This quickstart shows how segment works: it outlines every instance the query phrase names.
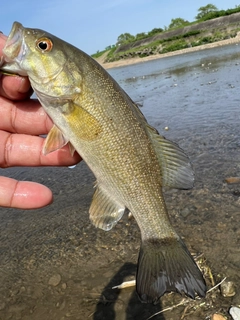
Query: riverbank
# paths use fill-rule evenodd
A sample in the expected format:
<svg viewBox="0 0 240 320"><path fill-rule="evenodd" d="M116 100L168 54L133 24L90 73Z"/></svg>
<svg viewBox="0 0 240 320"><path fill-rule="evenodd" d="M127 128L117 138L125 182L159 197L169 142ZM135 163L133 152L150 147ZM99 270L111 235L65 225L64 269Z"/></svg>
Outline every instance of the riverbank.
<svg viewBox="0 0 240 320"><path fill-rule="evenodd" d="M158 54L142 58L137 57L139 58L124 59L108 63L104 63L100 56L99 58L95 60L98 61L105 69L109 69L114 68L135 64L162 58L178 55L187 53L192 52L209 49L213 48L232 44L236 44L236 45L240 44L240 35L238 32L238 35L234 38L219 41L194 47L187 48L163 54Z"/></svg>

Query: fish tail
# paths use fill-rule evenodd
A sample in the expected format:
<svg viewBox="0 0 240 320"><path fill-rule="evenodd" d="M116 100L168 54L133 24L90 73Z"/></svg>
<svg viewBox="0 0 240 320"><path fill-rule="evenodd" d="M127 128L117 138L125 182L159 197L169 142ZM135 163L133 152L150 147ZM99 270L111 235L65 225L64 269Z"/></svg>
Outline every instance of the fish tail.
<svg viewBox="0 0 240 320"><path fill-rule="evenodd" d="M188 250L187 248L180 238L165 238L163 239L155 238L153 239L147 239L142 242L138 260L138 267L136 279L136 289L139 297L142 302L157 302L160 297L166 292L174 291L185 294L195 300L195 292L201 297L204 297L206 293L206 285L202 274Z"/></svg>

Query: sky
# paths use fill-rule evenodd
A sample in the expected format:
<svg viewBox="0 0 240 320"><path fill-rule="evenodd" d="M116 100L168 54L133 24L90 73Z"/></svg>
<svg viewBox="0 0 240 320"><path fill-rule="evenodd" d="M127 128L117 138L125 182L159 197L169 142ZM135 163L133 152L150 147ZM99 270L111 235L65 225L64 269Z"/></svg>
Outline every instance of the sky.
<svg viewBox="0 0 240 320"><path fill-rule="evenodd" d="M136 34L150 31L155 28L163 28L170 25L171 19L182 18L190 22L194 21L200 7L205 6L210 3L215 5L219 10L233 8L240 4L240 0L185 0L96 0L22 0L20 1L12 0L1 1L0 29L4 34L8 35L14 21L18 21L26 27L42 29L63 39L84 51L88 54L92 54L104 50L107 46L115 44L119 35L125 33Z"/></svg>

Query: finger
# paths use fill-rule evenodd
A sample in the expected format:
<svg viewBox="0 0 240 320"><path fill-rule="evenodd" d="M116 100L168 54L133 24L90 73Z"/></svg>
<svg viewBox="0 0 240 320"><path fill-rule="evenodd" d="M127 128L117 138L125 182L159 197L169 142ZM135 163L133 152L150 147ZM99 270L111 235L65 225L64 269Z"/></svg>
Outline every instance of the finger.
<svg viewBox="0 0 240 320"><path fill-rule="evenodd" d="M45 134L49 132L53 124L52 122L43 109L38 101L34 99L29 99L22 101L16 101L14 102L5 98L0 97L0 119L1 117L0 125L0 129L10 132L19 133L23 133L35 135Z"/></svg>
<svg viewBox="0 0 240 320"><path fill-rule="evenodd" d="M8 207L26 209L33 209L42 207L47 205L51 203L53 198L51 190L44 186L40 184L32 182L23 181L19 181L9 178L4 177L0 177L0 207Z"/></svg>
<svg viewBox="0 0 240 320"><path fill-rule="evenodd" d="M31 96L33 92L28 78L16 75L12 76L2 75L0 77L0 95L8 98L14 100L22 100L27 98Z"/></svg>
<svg viewBox="0 0 240 320"><path fill-rule="evenodd" d="M73 158L71 155L68 146L56 151L49 154L45 156L42 152L44 138L37 136L33 136L21 134L12 134L4 131L0 131L0 167L4 168L8 167L17 166L69 166L73 165L77 163L81 160L80 156L75 152Z"/></svg>

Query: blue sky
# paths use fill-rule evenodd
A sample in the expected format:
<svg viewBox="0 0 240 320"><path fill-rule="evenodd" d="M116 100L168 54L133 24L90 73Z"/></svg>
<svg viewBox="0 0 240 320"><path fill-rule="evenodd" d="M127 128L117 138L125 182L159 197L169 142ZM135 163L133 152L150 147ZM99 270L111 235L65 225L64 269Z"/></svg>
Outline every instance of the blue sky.
<svg viewBox="0 0 240 320"><path fill-rule="evenodd" d="M214 4L219 9L224 9L233 8L240 3L240 0L193 0L188 0L184 1L176 0L37 0L6 0L1 2L1 10L0 29L4 34L9 35L13 21L18 21L27 27L43 29L73 44L89 54L93 54L99 50L104 50L108 45L115 44L119 35L126 32L135 35L138 33L151 31L154 28L162 28L169 25L172 18L176 18L180 17L186 20L191 21L195 20L198 8L209 3Z"/></svg>

